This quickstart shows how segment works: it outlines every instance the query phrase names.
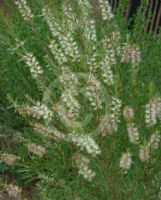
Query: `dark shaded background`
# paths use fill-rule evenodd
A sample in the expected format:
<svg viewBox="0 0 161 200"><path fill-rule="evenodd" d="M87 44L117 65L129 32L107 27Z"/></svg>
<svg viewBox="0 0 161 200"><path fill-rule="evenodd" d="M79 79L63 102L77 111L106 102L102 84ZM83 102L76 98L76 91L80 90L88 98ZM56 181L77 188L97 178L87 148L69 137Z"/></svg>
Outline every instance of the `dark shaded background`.
<svg viewBox="0 0 161 200"><path fill-rule="evenodd" d="M150 32L160 33L159 32L159 27L161 27L161 0L149 0L149 4L148 8L144 12L145 17L147 17L151 12L152 14L150 21L150 22L147 27L145 31ZM129 2L126 9L125 9L124 13L123 13L126 19L133 18L135 15L138 7L140 6L141 0L126 0L129 1ZM118 5L122 0L109 0L109 1L114 12ZM95 10L95 14L96 16L100 15L99 8L98 9L98 4L99 0L91 0L94 6ZM5 0L0 0L0 8L4 8L7 13L8 8L5 4ZM134 19L131 19L129 25L129 29L132 29L134 25Z"/></svg>

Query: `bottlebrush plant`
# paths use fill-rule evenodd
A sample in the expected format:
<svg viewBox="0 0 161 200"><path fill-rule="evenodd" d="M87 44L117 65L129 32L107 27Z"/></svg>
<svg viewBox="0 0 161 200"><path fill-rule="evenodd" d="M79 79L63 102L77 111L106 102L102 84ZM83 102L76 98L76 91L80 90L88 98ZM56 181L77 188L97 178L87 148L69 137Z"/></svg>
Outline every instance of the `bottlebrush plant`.
<svg viewBox="0 0 161 200"><path fill-rule="evenodd" d="M36 198L33 193L32 199L83 200L88 199L127 199L131 200L142 199L159 199L160 192L159 177L159 155L161 115L161 99L159 88L152 77L145 77L150 71L147 66L151 65L157 71L160 66L160 62L154 66L148 56L155 54L148 47L149 38L153 41L154 36L145 35L143 39L139 41L139 30L134 28L133 34L127 34L119 17L123 3L119 7L115 17L107 0L99 0L98 9L100 17L96 18L94 14L95 6L89 0L67 1L37 1L15 0L13 7L16 16L12 17L1 14L1 28L0 37L4 39L1 43L2 54L0 54L2 73L1 87L3 91L6 112L12 112L12 121L4 123L2 119L2 138L12 137L12 145L8 148L4 145L0 153L1 167L4 174L10 171L14 176L14 183L7 183L2 187L12 197L22 198L22 186L34 182L40 189L40 195ZM140 22L138 18L139 14L138 10L136 25ZM154 48L159 47L159 38ZM154 59L156 63L159 57L155 55ZM5 114L4 118L10 114Z"/></svg>

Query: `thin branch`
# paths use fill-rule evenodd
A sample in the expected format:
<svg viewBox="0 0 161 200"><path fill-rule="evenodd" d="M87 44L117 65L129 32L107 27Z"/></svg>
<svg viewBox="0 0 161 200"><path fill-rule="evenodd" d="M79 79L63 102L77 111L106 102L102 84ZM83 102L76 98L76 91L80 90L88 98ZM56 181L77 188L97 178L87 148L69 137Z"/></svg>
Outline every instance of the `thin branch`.
<svg viewBox="0 0 161 200"><path fill-rule="evenodd" d="M156 34L159 27L159 25L161 18L161 4L160 2L160 7L158 13L157 19L156 22L155 29L154 30Z"/></svg>
<svg viewBox="0 0 161 200"><path fill-rule="evenodd" d="M150 6L148 14L149 18L151 18L151 14L153 5L153 0L151 0ZM149 26L149 25L148 23L146 30L147 33Z"/></svg>
<svg viewBox="0 0 161 200"><path fill-rule="evenodd" d="M130 13L132 5L132 0L130 0L128 6L126 10L125 16L126 20L129 18Z"/></svg>
<svg viewBox="0 0 161 200"><path fill-rule="evenodd" d="M153 30L153 28L155 24L155 19L156 17L158 4L158 0L156 0L155 7L153 13L152 22L151 20L150 30L148 31L152 32Z"/></svg>

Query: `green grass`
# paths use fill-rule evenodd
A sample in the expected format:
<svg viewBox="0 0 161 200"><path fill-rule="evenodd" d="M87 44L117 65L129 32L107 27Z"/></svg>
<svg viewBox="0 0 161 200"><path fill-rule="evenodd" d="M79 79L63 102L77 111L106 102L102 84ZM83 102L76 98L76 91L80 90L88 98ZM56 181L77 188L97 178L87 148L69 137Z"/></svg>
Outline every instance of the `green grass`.
<svg viewBox="0 0 161 200"><path fill-rule="evenodd" d="M79 148L72 144L66 141L56 141L43 137L34 131L32 127L37 121L31 117L24 118L19 114L15 108L14 104L23 105L21 104L33 105L37 101L44 102L50 109L54 103L59 103L60 96L64 91L67 86L59 83L59 77L62 66L58 63L48 48L48 44L53 37L44 18L41 14L42 5L50 5L52 14L57 20L60 26L64 23L69 25L66 21L64 14L61 10L61 5L63 1L33 1L27 0L28 4L31 8L35 16L32 22L25 22L12 1L8 1L8 14L0 10L0 115L0 154L5 152L20 156L22 158L11 167L1 161L0 164L0 172L2 176L0 183L1 188L4 189L5 180L7 176L11 176L11 182L24 188L28 184L35 185L32 187L38 187L41 191L40 195L42 200L124 200L159 200L160 175L160 148L154 151L148 163L142 163L138 156L140 147L148 142L150 137L156 130L160 130L160 121L158 120L156 125L150 128L147 128L144 120L145 106L150 100L161 92L161 81L160 77L161 71L160 53L161 49L161 38L151 33L144 33L140 11L136 15L134 29L130 31L127 29L128 25L121 13L126 2L121 0L121 4L116 13L116 20L114 23L104 22L98 18L97 31L98 42L96 50L99 55L96 61L98 64L105 54L101 45L101 41L106 35L110 36L113 30L119 30L121 35L120 43L122 47L125 42L138 45L141 53L141 59L135 85L131 81L132 67L131 63L124 64L120 62L120 56L117 60L117 64L113 69L115 77L115 82L114 86L110 87L102 83L102 77L99 68L95 76L101 82L102 90L106 96L103 110L93 111L91 104L81 93L83 88L87 87L85 77L89 75L89 70L86 63L86 56L91 54L91 46L94 44L83 38L84 30L85 32L83 19L84 15L74 1L64 1L70 4L75 11L77 18L82 22L74 33L74 38L78 45L81 55L80 62L69 59L66 65L79 77L81 85L78 89L79 93L78 100L81 106L81 113L77 123L64 124L59 115L54 113L51 123L40 118L39 122L46 127L56 128L66 134L74 131L79 134L84 134L86 135L91 133L101 150L101 154L94 158L85 151L82 153L91 160L90 166L96 173L96 177L90 182L86 181L83 177L78 175L78 170L72 158L74 153L82 152ZM134 122L138 128L140 137L138 145L134 145L129 142L126 127L126 121L121 114L118 131L114 134L103 137L95 133L101 121L100 117L106 111L108 115L111 101L110 96L116 96L123 101L121 111L127 105L131 106L134 110L135 115ZM44 73L42 77L35 79L32 77L28 67L22 59L22 55L26 51L32 52L39 61ZM131 167L125 175L119 167L120 156L127 151L131 151L133 163ZM41 159L28 151L25 144L31 142L44 146L48 152ZM23 47L13 52L12 50L16 45L16 39L26 42ZM63 33L70 31L68 25ZM37 199L36 195L33 194L32 200ZM46 91L50 91L51 96L47 95ZM89 121L83 119L89 116ZM10 12L10 5L14 11ZM115 28L115 24L118 24L118 28Z"/></svg>

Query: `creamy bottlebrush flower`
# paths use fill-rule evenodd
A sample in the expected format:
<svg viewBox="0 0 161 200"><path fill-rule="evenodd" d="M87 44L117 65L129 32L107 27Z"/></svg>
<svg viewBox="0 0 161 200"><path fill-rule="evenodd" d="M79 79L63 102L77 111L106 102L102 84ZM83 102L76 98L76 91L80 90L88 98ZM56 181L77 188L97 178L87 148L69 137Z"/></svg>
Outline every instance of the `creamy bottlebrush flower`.
<svg viewBox="0 0 161 200"><path fill-rule="evenodd" d="M66 138L65 134L53 128L46 127L41 124L37 123L36 123L34 127L34 131L42 135L42 136L56 140L64 140Z"/></svg>
<svg viewBox="0 0 161 200"><path fill-rule="evenodd" d="M24 117L29 116L31 116L37 119L43 118L44 120L48 120L50 121L52 117L52 111L50 111L48 107L44 104L39 103L41 102L36 102L38 103L35 106L21 105L16 106L16 108L20 114Z"/></svg>
<svg viewBox="0 0 161 200"><path fill-rule="evenodd" d="M21 158L12 154L7 154L5 153L1 155L0 158L0 159L6 163L7 164L12 166L16 161L20 159Z"/></svg>
<svg viewBox="0 0 161 200"><path fill-rule="evenodd" d="M138 144L139 140L139 133L137 128L134 123L128 123L127 126L127 130L130 142L134 144Z"/></svg>
<svg viewBox="0 0 161 200"><path fill-rule="evenodd" d="M36 106L33 106L33 112L32 116L38 119L42 117L44 120L49 120L50 121L52 117L52 111L50 110L49 109L45 104L41 104L40 102L37 102Z"/></svg>
<svg viewBox="0 0 161 200"><path fill-rule="evenodd" d="M116 63L116 59L120 54L121 52L120 47L121 49L120 44L120 33L118 32L113 32L111 37L107 37L107 35L102 41L103 48L106 54L106 58L109 62L111 65L115 65Z"/></svg>
<svg viewBox="0 0 161 200"><path fill-rule="evenodd" d="M112 96L111 109L110 114L108 115L102 116L101 121L99 128L99 131L102 136L105 136L108 132L108 134L112 134L118 131L118 123L120 122L120 118L119 120L121 113L121 100L117 99L119 98L113 97Z"/></svg>
<svg viewBox="0 0 161 200"><path fill-rule="evenodd" d="M78 173L83 176L86 180L90 182L95 176L96 175L94 171L93 171L89 168L90 160L84 156L80 154L74 154L73 159L75 162L79 170Z"/></svg>
<svg viewBox="0 0 161 200"><path fill-rule="evenodd" d="M90 9L91 7L90 1L88 0L78 0L78 5L83 9Z"/></svg>
<svg viewBox="0 0 161 200"><path fill-rule="evenodd" d="M75 92L70 89L66 89L62 94L60 98L60 99L67 109L67 116L70 118L78 117L80 109L80 107L79 103L76 99L75 96Z"/></svg>
<svg viewBox="0 0 161 200"><path fill-rule="evenodd" d="M111 66L112 65L116 64L116 54L115 45L114 47L113 42L111 38L105 37L107 38L103 39L102 43L105 53L105 58L108 62Z"/></svg>
<svg viewBox="0 0 161 200"><path fill-rule="evenodd" d="M161 121L161 97L157 97L156 100L157 107L156 105L157 109L157 116L160 121Z"/></svg>
<svg viewBox="0 0 161 200"><path fill-rule="evenodd" d="M100 67L99 66L96 60L97 56L97 53L93 53L93 55L88 57L87 60L87 64L90 70L90 73L95 74L96 70Z"/></svg>
<svg viewBox="0 0 161 200"><path fill-rule="evenodd" d="M105 116L101 116L99 127L99 134L104 137L109 131L108 132L109 124L109 116L107 115L103 115Z"/></svg>
<svg viewBox="0 0 161 200"><path fill-rule="evenodd" d="M141 60L140 55L140 51L138 46L127 43L125 43L122 50L122 56L121 60L123 63L127 63L131 61L134 66L139 64Z"/></svg>
<svg viewBox="0 0 161 200"><path fill-rule="evenodd" d="M111 54L110 58L111 56L111 62L112 60L115 65L116 63L116 59L119 55L120 57L121 52L120 39L121 39L120 34L120 32L118 31L114 31L116 32L112 32L112 36L111 37L110 42L113 48L112 50L111 48L110 56ZM108 46L110 46L109 43Z"/></svg>
<svg viewBox="0 0 161 200"><path fill-rule="evenodd" d="M78 0L78 4L82 11L82 17L87 20L89 19L87 19L89 15L89 10L91 9L91 5L89 1L87 0Z"/></svg>
<svg viewBox="0 0 161 200"><path fill-rule="evenodd" d="M156 98L152 100L145 106L145 121L147 125L148 126L152 126L156 124L157 122L157 118L159 118L159 114L161 110L161 100L160 98Z"/></svg>
<svg viewBox="0 0 161 200"><path fill-rule="evenodd" d="M100 135L104 137L105 136L108 134L112 135L114 132L117 132L117 126L112 124L110 115L105 115L101 117L100 122L99 128L98 130Z"/></svg>
<svg viewBox="0 0 161 200"><path fill-rule="evenodd" d="M46 152L46 150L43 146L35 144L36 143L30 143L26 144L26 145L28 149L28 151L32 152L33 154L37 155L37 156L42 158L43 156Z"/></svg>
<svg viewBox="0 0 161 200"><path fill-rule="evenodd" d="M87 40L88 41L96 43L97 42L97 38L95 25L95 21L93 20L89 20L91 21L87 22L85 30L85 37ZM97 49L96 48L96 46L93 46L93 50Z"/></svg>
<svg viewBox="0 0 161 200"><path fill-rule="evenodd" d="M62 115L63 113L62 117L66 117L63 119L66 119L65 122L68 118L71 119L75 117L78 117L80 109L80 107L79 103L76 99L75 97L78 96L78 91L77 87L79 86L79 83L77 78L75 74L70 71L68 67L64 66L63 68L62 66L62 72L60 76L59 77L60 82L64 85L65 89L65 90L62 94L60 98L61 102L62 101L66 108L66 112L65 109L62 114L62 109L60 110L59 108L59 114L61 110ZM60 106L59 107L60 109Z"/></svg>
<svg viewBox="0 0 161 200"><path fill-rule="evenodd" d="M151 155L152 151L158 148L161 140L161 137L157 131L156 133L152 134L150 138L150 140L148 144L149 145L142 146L140 149L139 155L140 159L142 162L146 162L149 161L150 157L150 153Z"/></svg>
<svg viewBox="0 0 161 200"><path fill-rule="evenodd" d="M66 108L64 108L64 106L60 104L54 104L52 108L53 108L53 111L57 112L62 121L63 121L67 124L70 124L71 122L71 118L69 118L68 113Z"/></svg>
<svg viewBox="0 0 161 200"><path fill-rule="evenodd" d="M113 72L112 72L110 63L108 58L104 59L101 63L101 67L100 65L102 71L102 75L104 83L105 83L110 86L114 84Z"/></svg>
<svg viewBox="0 0 161 200"><path fill-rule="evenodd" d="M52 13L49 8L50 7L46 6L42 9L42 14L44 17L50 29L51 33L52 34L54 39L58 37L61 37L62 34L61 33L63 32L62 27L52 15Z"/></svg>
<svg viewBox="0 0 161 200"><path fill-rule="evenodd" d="M123 63L127 63L131 62L132 63L131 72L131 81L134 86L136 83L137 74L138 70L138 66L141 60L140 55L140 51L138 46L126 43L125 44L122 50L122 56L121 60Z"/></svg>
<svg viewBox="0 0 161 200"><path fill-rule="evenodd" d="M41 134L43 137L51 138L50 137L50 133L49 129L42 125L42 124L37 123L35 124L34 125L33 130L37 133Z"/></svg>
<svg viewBox="0 0 161 200"><path fill-rule="evenodd" d="M70 135L69 133L68 138L69 143L70 141L74 143L76 146L80 147L81 150L85 150L90 154L93 156L95 156L101 153L101 151L99 147L96 143L92 137L85 135L77 135L74 133L71 134Z"/></svg>
<svg viewBox="0 0 161 200"><path fill-rule="evenodd" d="M58 38L61 45L64 51L66 56L70 56L71 59L75 62L75 61L79 61L80 56L78 47L76 42L75 42L73 37L71 33L69 32L65 35L59 35Z"/></svg>
<svg viewBox="0 0 161 200"><path fill-rule="evenodd" d="M140 149L139 153L139 157L142 162L146 162L149 161L150 157L150 150L149 146L142 146Z"/></svg>
<svg viewBox="0 0 161 200"><path fill-rule="evenodd" d="M21 195L22 189L16 185L10 184L9 185L5 185L5 189L7 192L9 196L10 197L18 199L21 199Z"/></svg>
<svg viewBox="0 0 161 200"><path fill-rule="evenodd" d="M100 83L94 76L90 76L88 82L88 84L86 88L85 94L89 100L94 110L102 109L103 100L103 96Z"/></svg>
<svg viewBox="0 0 161 200"><path fill-rule="evenodd" d="M63 65L61 64L67 63L68 60L66 56L62 50L57 43L56 43L53 39L50 43L49 47L51 51L51 53L55 56L53 57L57 60L58 64Z"/></svg>
<svg viewBox="0 0 161 200"><path fill-rule="evenodd" d="M102 11L102 19L105 20L112 20L114 17L114 15L113 15L111 7L108 1L104 0L99 0L101 9Z"/></svg>
<svg viewBox="0 0 161 200"><path fill-rule="evenodd" d="M154 150L158 148L161 141L161 135L160 137L159 132L155 132L157 133L152 134L150 140L148 144L148 147L152 150Z"/></svg>
<svg viewBox="0 0 161 200"><path fill-rule="evenodd" d="M113 131L111 132L117 132L118 130L118 124L120 121L121 109L122 103L121 105L121 100L115 97L112 97L111 108L110 107L111 111L110 116L109 115L109 120L111 124L111 127Z"/></svg>
<svg viewBox="0 0 161 200"><path fill-rule="evenodd" d="M120 169L121 167L123 171L124 170L126 173L128 169L129 170L131 166L132 162L131 153L127 152L128 153L123 153L120 160Z"/></svg>
<svg viewBox="0 0 161 200"><path fill-rule="evenodd" d="M71 5L66 2L63 2L62 6L62 10L64 15L64 19L66 26L68 30L69 31L73 33L74 33L74 31L78 28L79 20L78 21L77 17L74 12L71 6Z"/></svg>
<svg viewBox="0 0 161 200"><path fill-rule="evenodd" d="M31 10L27 5L27 4L26 0L19 0L15 1L15 3L17 6L19 10L19 11L24 19L24 20L29 21L31 21L32 20L34 16Z"/></svg>
<svg viewBox="0 0 161 200"><path fill-rule="evenodd" d="M129 121L133 120L134 116L134 112L132 108L128 106L126 106L123 111L123 115L126 120Z"/></svg>
<svg viewBox="0 0 161 200"><path fill-rule="evenodd" d="M23 60L25 61L26 65L28 65L30 67L30 71L34 78L36 78L41 75L43 74L43 70L40 65L35 56L31 53L25 53L27 54L23 56Z"/></svg>
<svg viewBox="0 0 161 200"><path fill-rule="evenodd" d="M55 20L51 17L51 13L48 7L46 5L42 10L42 14L44 17L50 29L51 33L55 39L55 37L60 33L57 31L56 32L55 25L53 24L53 20Z"/></svg>
<svg viewBox="0 0 161 200"><path fill-rule="evenodd" d="M60 82L64 85L64 87L71 89L73 92L74 96L77 96L78 92L77 91L77 87L79 86L79 82L77 77L75 73L71 72L69 69L69 67L63 66L61 69L61 75L59 77Z"/></svg>
<svg viewBox="0 0 161 200"><path fill-rule="evenodd" d="M131 45L127 43L125 43L122 49L122 53L121 62L125 63L130 62L131 58Z"/></svg>
<svg viewBox="0 0 161 200"><path fill-rule="evenodd" d="M139 64L141 60L140 55L140 50L138 46L134 45L131 51L131 58L132 62L134 65L138 65Z"/></svg>
<svg viewBox="0 0 161 200"><path fill-rule="evenodd" d="M67 32L67 34L64 27L64 29L60 28L64 26L60 26L60 25L57 21L57 20L52 17L51 16L50 11L48 7L44 7L42 11L44 17L47 23L54 38L57 38L58 42L59 40L60 45L63 50L65 54L65 56L69 56L72 60L73 61L78 61L80 56L79 51L77 44L74 40L73 36L71 32Z"/></svg>

